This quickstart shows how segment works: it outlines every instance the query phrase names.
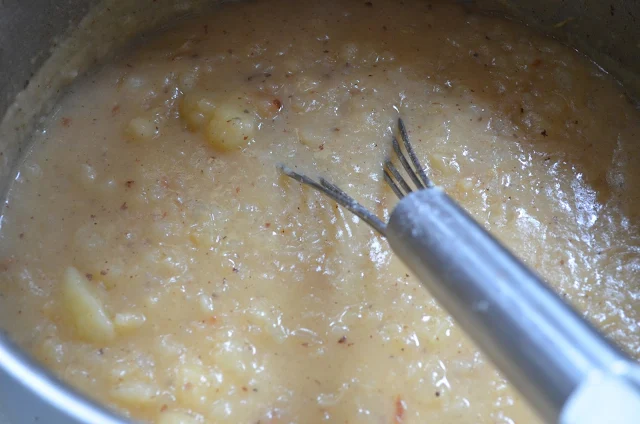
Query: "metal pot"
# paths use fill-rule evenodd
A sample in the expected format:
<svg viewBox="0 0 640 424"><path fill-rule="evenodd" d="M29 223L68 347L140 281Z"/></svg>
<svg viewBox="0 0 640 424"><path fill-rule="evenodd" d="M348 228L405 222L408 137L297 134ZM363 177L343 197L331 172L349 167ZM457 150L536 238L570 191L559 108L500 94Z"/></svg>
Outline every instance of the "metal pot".
<svg viewBox="0 0 640 424"><path fill-rule="evenodd" d="M5 195L17 163L28 146L30 135L39 123L38 118L47 112L66 85L117 50L138 33L148 31L177 15L195 13L219 1L194 0L190 1L158 0L40 0L29 2L6 0L0 3L0 116L4 116L0 128L0 192ZM630 98L637 98L640 91L640 2L629 0L569 0L561 2L554 0L464 0L465 7L483 12L506 15L531 25L582 51L623 83ZM50 424L75 423L122 423L126 422L74 391L54 377L23 353L0 330L0 424L14 424L40 421Z"/></svg>

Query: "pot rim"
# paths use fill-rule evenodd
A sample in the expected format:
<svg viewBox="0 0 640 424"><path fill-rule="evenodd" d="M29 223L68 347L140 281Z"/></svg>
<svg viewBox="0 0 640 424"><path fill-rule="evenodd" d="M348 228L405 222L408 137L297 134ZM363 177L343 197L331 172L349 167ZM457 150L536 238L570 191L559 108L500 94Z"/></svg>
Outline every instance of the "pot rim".
<svg viewBox="0 0 640 424"><path fill-rule="evenodd" d="M6 373L12 381L49 406L58 411L67 418L79 423L122 424L128 423L128 421L118 416L101 405L89 399L61 380L39 363L35 361L30 357L4 334L0 333L0 372Z"/></svg>

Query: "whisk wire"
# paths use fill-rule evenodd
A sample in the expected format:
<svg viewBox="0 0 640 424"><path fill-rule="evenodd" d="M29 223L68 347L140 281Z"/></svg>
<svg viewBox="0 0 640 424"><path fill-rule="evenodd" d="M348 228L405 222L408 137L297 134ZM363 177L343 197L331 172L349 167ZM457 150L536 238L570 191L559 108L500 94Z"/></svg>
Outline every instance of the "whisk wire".
<svg viewBox="0 0 640 424"><path fill-rule="evenodd" d="M398 122L401 137L403 140L404 145L415 168L423 183L425 188L432 188L434 185L432 181L428 178L422 166L419 161L415 152L409 140L408 134L403 120L399 117Z"/></svg>
<svg viewBox="0 0 640 424"><path fill-rule="evenodd" d="M411 167L402 151L398 142L395 136L392 139L392 143L393 149L398 157L403 167L414 183L418 189L426 188Z"/></svg>
<svg viewBox="0 0 640 424"><path fill-rule="evenodd" d="M331 183L322 177L320 177L319 180L321 185L330 190L332 190L337 193L337 194L346 198L350 198L350 197L347 193L342 190L337 186Z"/></svg>
<svg viewBox="0 0 640 424"><path fill-rule="evenodd" d="M390 174L389 176L394 178L397 185L401 188L403 193L403 197L409 194L413 191L397 169L389 159L387 159L384 164L385 170L389 170Z"/></svg>
<svg viewBox="0 0 640 424"><path fill-rule="evenodd" d="M398 186L396 185L388 171L385 168L384 173L384 177L385 181L400 200L401 199L405 196L404 195Z"/></svg>
<svg viewBox="0 0 640 424"><path fill-rule="evenodd" d="M318 182L305 175L296 172L280 163L277 167L286 175L319 191L350 211L360 218L381 234L385 236L386 224L336 185L321 177ZM401 118L397 120L403 144L411 162L406 157L402 150L397 138L393 137L392 142L393 149L403 168L415 185L417 190L432 188L434 185L424 171L411 144L404 124ZM387 159L384 163L383 173L385 181L396 195L400 199L414 191L391 160Z"/></svg>
<svg viewBox="0 0 640 424"><path fill-rule="evenodd" d="M304 174L300 174L294 171L282 164L277 164L278 168L286 175L306 185L310 186L319 191L350 211L364 221L384 237L386 229L386 224L345 192L335 185L320 177L320 183L318 183Z"/></svg>

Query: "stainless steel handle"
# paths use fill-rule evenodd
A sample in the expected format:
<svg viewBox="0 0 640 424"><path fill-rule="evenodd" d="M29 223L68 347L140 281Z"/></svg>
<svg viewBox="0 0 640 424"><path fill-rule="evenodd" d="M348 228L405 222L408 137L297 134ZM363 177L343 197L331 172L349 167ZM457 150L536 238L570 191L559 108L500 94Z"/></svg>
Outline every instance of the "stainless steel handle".
<svg viewBox="0 0 640 424"><path fill-rule="evenodd" d="M437 187L412 193L404 198L393 211L385 234L393 250L417 276L432 294L525 397L547 422L556 422L560 419L564 405L581 385L596 373L627 377L637 365L614 347L562 300L535 274L524 265L485 230L442 190ZM636 391L637 382L630 382Z"/></svg>

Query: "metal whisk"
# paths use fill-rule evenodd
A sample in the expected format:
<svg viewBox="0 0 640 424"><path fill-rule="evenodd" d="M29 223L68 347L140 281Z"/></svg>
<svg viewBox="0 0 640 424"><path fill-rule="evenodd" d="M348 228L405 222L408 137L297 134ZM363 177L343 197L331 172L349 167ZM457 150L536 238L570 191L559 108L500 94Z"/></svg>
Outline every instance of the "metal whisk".
<svg viewBox="0 0 640 424"><path fill-rule="evenodd" d="M640 366L617 349L558 296L536 275L494 238L427 176L411 144L403 121L398 119L399 131L408 159L396 138L392 139L393 151L408 177L404 177L389 158L384 165L384 180L400 199L387 224L338 187L321 177L318 182L283 165L278 165L284 174L323 193L359 217L387 239L392 249L524 396L547 422L572 423L640 423Z"/></svg>

